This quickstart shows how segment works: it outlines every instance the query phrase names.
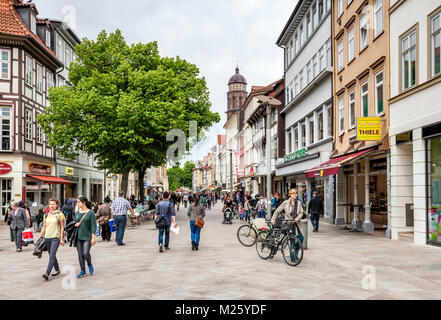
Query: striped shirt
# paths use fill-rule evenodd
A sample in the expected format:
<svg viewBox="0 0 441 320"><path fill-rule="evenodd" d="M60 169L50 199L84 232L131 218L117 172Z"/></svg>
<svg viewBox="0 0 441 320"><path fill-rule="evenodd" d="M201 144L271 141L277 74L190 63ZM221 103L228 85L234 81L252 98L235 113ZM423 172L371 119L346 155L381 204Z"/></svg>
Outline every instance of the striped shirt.
<svg viewBox="0 0 441 320"><path fill-rule="evenodd" d="M125 215L127 214L127 211L131 209L131 206L129 202L125 199L121 197L115 199L112 204L110 208L111 209L114 216Z"/></svg>

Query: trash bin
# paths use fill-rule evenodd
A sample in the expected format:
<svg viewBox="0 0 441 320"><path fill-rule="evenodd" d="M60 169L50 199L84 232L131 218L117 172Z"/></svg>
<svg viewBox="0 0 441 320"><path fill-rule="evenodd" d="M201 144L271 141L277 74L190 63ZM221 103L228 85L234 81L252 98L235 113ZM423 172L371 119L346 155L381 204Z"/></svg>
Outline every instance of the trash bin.
<svg viewBox="0 0 441 320"><path fill-rule="evenodd" d="M303 219L301 220L302 226L304 239L303 242L303 249L305 250L307 249L308 241L308 219Z"/></svg>

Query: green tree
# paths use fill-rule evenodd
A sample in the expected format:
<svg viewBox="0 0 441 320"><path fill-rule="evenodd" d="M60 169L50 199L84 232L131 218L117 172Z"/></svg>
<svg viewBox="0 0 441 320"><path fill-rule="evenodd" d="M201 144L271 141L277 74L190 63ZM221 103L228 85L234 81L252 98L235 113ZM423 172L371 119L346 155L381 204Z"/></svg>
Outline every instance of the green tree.
<svg viewBox="0 0 441 320"><path fill-rule="evenodd" d="M179 164L176 165L167 170L169 184L170 190L175 190L181 187L185 187L192 188L192 170L195 166L193 162L187 161L182 168Z"/></svg>
<svg viewBox="0 0 441 320"><path fill-rule="evenodd" d="M190 121L196 121L198 134L211 127L213 123L220 121L220 115L210 111L209 93L205 79L199 75L199 69L194 65L178 57L174 58L160 57L156 42L128 45L118 29L109 35L104 30L99 34L96 41L85 39L76 46L77 60L69 66L69 79L72 85L49 89L50 106L37 119L47 136L49 144L64 158L74 159L80 150L89 155L95 154L100 169L105 169L112 173L123 173L122 189L127 191L127 179L129 171L138 172L140 198L144 192L143 178L147 167L163 165L167 161L166 156L167 150L173 142L167 141L166 136L169 131L176 128L188 132ZM187 145L191 142L187 137Z"/></svg>

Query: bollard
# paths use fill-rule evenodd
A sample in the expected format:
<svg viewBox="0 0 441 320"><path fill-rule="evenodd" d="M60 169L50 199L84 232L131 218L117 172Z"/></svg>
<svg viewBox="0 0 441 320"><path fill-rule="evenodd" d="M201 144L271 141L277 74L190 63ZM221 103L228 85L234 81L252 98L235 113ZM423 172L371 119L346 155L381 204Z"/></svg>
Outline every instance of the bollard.
<svg viewBox="0 0 441 320"><path fill-rule="evenodd" d="M301 220L302 226L304 239L303 244L303 249L305 250L307 249L308 241L308 219L303 219Z"/></svg>

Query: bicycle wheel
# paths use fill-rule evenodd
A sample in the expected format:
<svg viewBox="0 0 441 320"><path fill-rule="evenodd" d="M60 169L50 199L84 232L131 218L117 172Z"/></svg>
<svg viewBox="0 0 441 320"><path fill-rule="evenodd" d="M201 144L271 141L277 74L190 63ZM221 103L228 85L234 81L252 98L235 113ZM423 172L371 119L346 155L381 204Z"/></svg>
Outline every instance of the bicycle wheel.
<svg viewBox="0 0 441 320"><path fill-rule="evenodd" d="M272 250L274 246L274 240L271 235L269 231L263 230L265 231L261 231L258 233L258 237L260 241L256 241L256 250L260 258L264 259L265 260L269 258L271 254Z"/></svg>
<svg viewBox="0 0 441 320"><path fill-rule="evenodd" d="M297 236L290 236L292 237L287 237L285 238L281 249L283 257L286 263L291 266L297 266L302 261L303 255L303 248L302 244L300 240Z"/></svg>
<svg viewBox="0 0 441 320"><path fill-rule="evenodd" d="M257 239L257 233L255 229L252 226L248 225L243 225L237 229L237 237L239 241L242 245L246 247L250 247L254 245Z"/></svg>

